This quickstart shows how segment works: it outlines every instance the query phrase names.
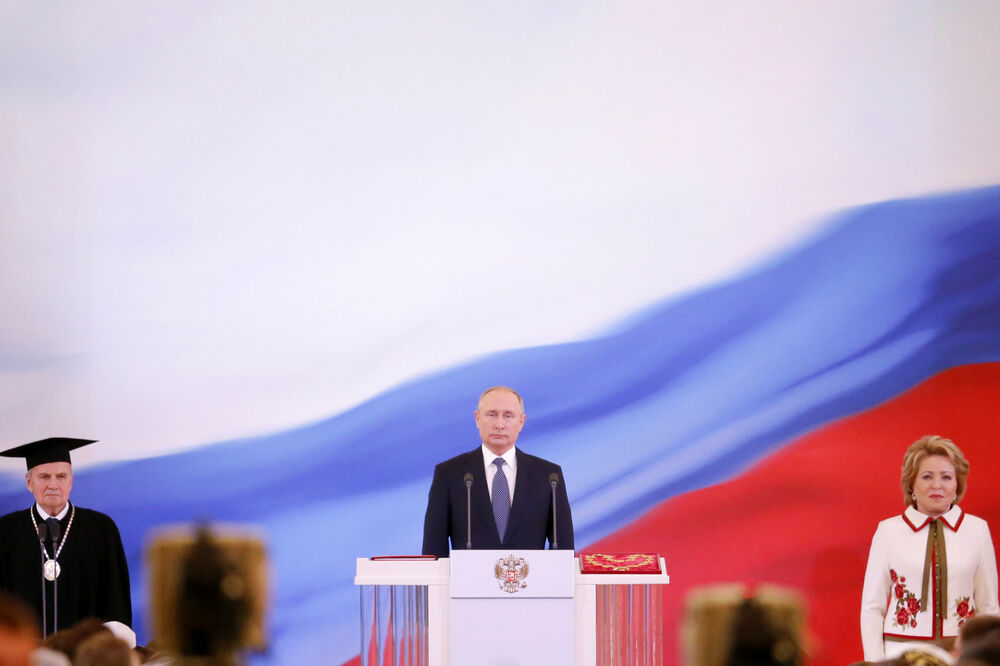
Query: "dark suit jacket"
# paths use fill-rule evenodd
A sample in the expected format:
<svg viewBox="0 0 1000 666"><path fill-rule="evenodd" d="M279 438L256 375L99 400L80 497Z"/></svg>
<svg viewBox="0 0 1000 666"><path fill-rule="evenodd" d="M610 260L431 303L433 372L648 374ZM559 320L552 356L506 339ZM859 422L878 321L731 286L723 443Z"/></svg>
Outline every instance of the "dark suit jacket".
<svg viewBox="0 0 1000 666"><path fill-rule="evenodd" d="M459 455L436 466L429 494L425 519L422 553L449 557L449 537L452 549L465 549L467 533L467 503L464 477L467 472L472 474L471 502L472 548L477 549L544 549L546 542L552 543L552 492L548 477L553 471L559 475L559 483L556 490L558 549L574 550L572 519L562 472L558 465L516 449L517 468L513 499L505 541L500 544L488 490L481 446L472 451Z"/></svg>

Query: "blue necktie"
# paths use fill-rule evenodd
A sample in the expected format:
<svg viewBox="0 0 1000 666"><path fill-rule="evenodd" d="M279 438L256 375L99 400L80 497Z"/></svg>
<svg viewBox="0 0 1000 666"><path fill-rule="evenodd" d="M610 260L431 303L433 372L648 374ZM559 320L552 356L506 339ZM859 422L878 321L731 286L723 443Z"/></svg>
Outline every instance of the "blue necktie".
<svg viewBox="0 0 1000 666"><path fill-rule="evenodd" d="M498 531L499 539L501 544L503 543L510 511L510 497L508 481L503 470L504 460L498 457L494 460L493 464L498 468L493 480L492 499L493 512Z"/></svg>

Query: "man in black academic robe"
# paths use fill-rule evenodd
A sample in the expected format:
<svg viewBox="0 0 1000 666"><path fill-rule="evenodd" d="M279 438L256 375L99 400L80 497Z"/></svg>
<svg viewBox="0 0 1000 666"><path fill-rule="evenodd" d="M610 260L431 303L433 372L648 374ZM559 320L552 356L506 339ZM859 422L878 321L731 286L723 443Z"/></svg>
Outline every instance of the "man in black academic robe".
<svg viewBox="0 0 1000 666"><path fill-rule="evenodd" d="M131 627L132 615L128 568L118 529L110 517L100 512L78 507L68 501L73 478L68 451L91 441L51 438L0 453L9 457L26 457L28 465L26 481L36 500L32 506L0 517L0 588L24 601L35 613L40 625L48 633L71 626L84 618L95 617L103 621L117 621ZM40 538L58 531L58 540L45 539L44 558ZM49 577L43 576L43 559L55 562L48 565ZM43 622L42 588L45 594L45 617Z"/></svg>

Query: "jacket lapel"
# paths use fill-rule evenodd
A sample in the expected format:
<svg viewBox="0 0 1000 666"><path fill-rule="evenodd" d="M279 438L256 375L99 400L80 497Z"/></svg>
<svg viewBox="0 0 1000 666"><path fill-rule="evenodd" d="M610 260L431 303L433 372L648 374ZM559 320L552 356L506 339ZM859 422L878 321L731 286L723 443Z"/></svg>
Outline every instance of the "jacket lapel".
<svg viewBox="0 0 1000 666"><path fill-rule="evenodd" d="M473 476L472 501L473 509L473 523L486 526L487 531L494 541L498 540L496 523L492 510L492 506L485 474L485 467L481 450L477 448L469 454L468 464Z"/></svg>
<svg viewBox="0 0 1000 666"><path fill-rule="evenodd" d="M507 536L514 534L526 506L530 504L528 496L528 489L533 487L531 481L533 477L534 470L530 462L515 449L517 460L517 469L514 492L510 515L508 521Z"/></svg>

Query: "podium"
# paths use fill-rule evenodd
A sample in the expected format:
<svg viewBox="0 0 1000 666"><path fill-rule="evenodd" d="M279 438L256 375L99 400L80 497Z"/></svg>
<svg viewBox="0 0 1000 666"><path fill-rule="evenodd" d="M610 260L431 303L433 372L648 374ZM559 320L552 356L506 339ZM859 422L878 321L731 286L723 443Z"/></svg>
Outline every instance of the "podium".
<svg viewBox="0 0 1000 666"><path fill-rule="evenodd" d="M574 666L574 552L567 550L468 550L451 552L450 601L451 605L450 660L453 664L475 664L483 666L517 666L521 664L545 664L551 666Z"/></svg>
<svg viewBox="0 0 1000 666"><path fill-rule="evenodd" d="M575 666L650 666L663 663L662 589L669 581L663 558L659 558L659 574L583 574L571 551L452 551L450 559L388 558L357 558L355 582L361 593L361 661L363 665L396 666L514 666L544 664Z"/></svg>

